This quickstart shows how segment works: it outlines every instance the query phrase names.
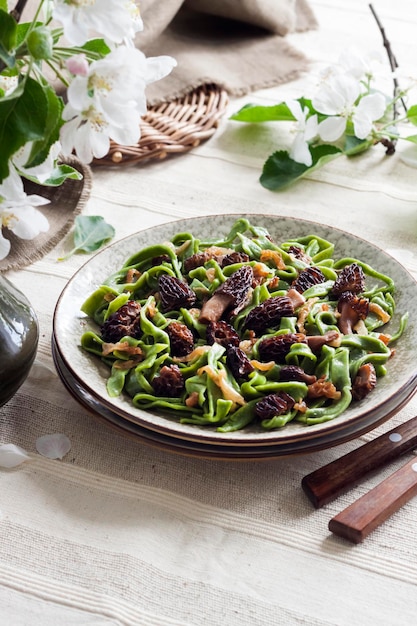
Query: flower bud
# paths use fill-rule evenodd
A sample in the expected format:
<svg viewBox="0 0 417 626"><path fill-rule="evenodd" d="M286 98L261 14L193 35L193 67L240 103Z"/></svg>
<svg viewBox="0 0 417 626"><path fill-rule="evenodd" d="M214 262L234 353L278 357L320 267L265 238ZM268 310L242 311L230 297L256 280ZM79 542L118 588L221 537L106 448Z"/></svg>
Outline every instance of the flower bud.
<svg viewBox="0 0 417 626"><path fill-rule="evenodd" d="M50 30L44 26L40 26L30 32L27 38L27 45L30 55L36 60L49 59L52 57L53 49L53 39Z"/></svg>
<svg viewBox="0 0 417 626"><path fill-rule="evenodd" d="M85 55L83 54L79 54L73 56L66 60L66 67L73 75L88 76L89 64Z"/></svg>

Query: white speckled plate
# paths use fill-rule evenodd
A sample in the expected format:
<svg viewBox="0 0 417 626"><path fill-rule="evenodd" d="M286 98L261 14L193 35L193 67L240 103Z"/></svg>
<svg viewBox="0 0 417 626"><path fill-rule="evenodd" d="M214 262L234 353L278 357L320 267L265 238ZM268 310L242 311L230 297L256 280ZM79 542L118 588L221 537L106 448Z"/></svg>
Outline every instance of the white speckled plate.
<svg viewBox="0 0 417 626"><path fill-rule="evenodd" d="M380 249L361 239L328 226L291 218L271 215L220 215L175 221L137 233L106 248L90 259L71 279L59 298L54 315L53 332L56 351L65 369L79 388L83 389L96 407L103 407L102 414L120 416L122 423L131 423L169 438L212 446L248 448L248 453L259 447L284 453L299 453L334 445L355 437L377 426L398 411L414 392L417 381L417 284L413 277L393 258ZM400 315L408 310L410 316L406 332L396 345L395 355L388 365L388 372L369 396L359 403L354 403L344 414L332 421L311 426L292 423L279 430L264 432L254 426L232 433L220 433L208 428L192 425L180 424L175 417L144 411L134 407L129 397L109 398L106 389L108 368L96 358L79 348L81 335L88 327L97 330L80 310L84 301L110 274L119 269L130 255L148 245L164 242L179 232L191 232L202 240L226 235L238 217L245 217L254 225L266 227L275 241L279 242L290 238L315 234L335 244L335 258L347 256L362 260L393 278L396 286L397 313L391 323L392 332L397 331Z"/></svg>

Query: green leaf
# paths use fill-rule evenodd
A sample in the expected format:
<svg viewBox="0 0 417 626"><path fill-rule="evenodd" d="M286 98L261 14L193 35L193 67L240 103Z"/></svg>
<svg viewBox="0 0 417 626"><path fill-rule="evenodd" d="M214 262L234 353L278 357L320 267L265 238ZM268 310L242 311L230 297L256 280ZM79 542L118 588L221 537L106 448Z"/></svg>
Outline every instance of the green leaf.
<svg viewBox="0 0 417 626"><path fill-rule="evenodd" d="M33 167L42 163L47 157L50 151L51 146L59 139L59 132L63 122L61 115L64 105L62 98L58 96L53 88L48 85L44 85L43 88L47 103L47 115L44 127L44 137L40 140L34 142L32 148L31 153L25 167Z"/></svg>
<svg viewBox="0 0 417 626"><path fill-rule="evenodd" d="M66 179L82 180L82 174L77 170L68 165L64 164L64 165L61 164L54 168L47 180L41 182L35 177L28 175L26 171L21 173L21 175L28 179L41 185L55 187L62 185Z"/></svg>
<svg viewBox="0 0 417 626"><path fill-rule="evenodd" d="M104 218L100 216L77 216L75 219L74 242L74 247L66 256L59 259L60 261L68 258L77 252L86 253L91 253L97 250L111 240L115 234L115 230L112 226L105 222Z"/></svg>
<svg viewBox="0 0 417 626"><path fill-rule="evenodd" d="M301 97L296 100L300 103L300 105L303 111L307 106L307 108L311 114L317 113L312 104L312 100L304 97Z"/></svg>
<svg viewBox="0 0 417 626"><path fill-rule="evenodd" d="M11 54L9 54L7 50L6 50L1 42L0 43L0 60L8 67L14 67L15 65L15 56Z"/></svg>
<svg viewBox="0 0 417 626"><path fill-rule="evenodd" d="M28 22L24 23L20 23L17 25L16 38L16 47L19 48L19 47L24 41L26 39L27 33L30 27L32 27L32 24Z"/></svg>
<svg viewBox="0 0 417 626"><path fill-rule="evenodd" d="M412 124L417 126L417 105L414 105L410 107L407 112L407 118Z"/></svg>
<svg viewBox="0 0 417 626"><path fill-rule="evenodd" d="M21 147L29 141L41 140L44 136L45 127L48 111L48 103L42 86L36 81L28 77L10 96L0 100L0 182L9 175L8 160Z"/></svg>
<svg viewBox="0 0 417 626"><path fill-rule="evenodd" d="M326 144L310 148L313 162L311 167L296 162L290 158L288 152L284 151L277 151L268 158L264 165L262 174L260 178L261 185L270 190L280 190L288 186L292 183L338 156L342 154L341 150L335 146Z"/></svg>
<svg viewBox="0 0 417 626"><path fill-rule="evenodd" d="M6 12L8 12L8 1L6 0L0 0L0 10Z"/></svg>
<svg viewBox="0 0 417 626"><path fill-rule="evenodd" d="M103 39L92 39L86 42L82 47L86 52L92 52L99 55L103 57L110 53L110 49L107 45Z"/></svg>
<svg viewBox="0 0 417 626"><path fill-rule="evenodd" d="M417 145L417 135L412 135L410 136L402 138L413 143L416 143Z"/></svg>
<svg viewBox="0 0 417 626"><path fill-rule="evenodd" d="M15 57L12 51L14 50L16 43L16 35L17 25L15 20L4 10L0 10L0 58L7 67L13 67L15 64Z"/></svg>
<svg viewBox="0 0 417 626"><path fill-rule="evenodd" d="M16 38L17 24L13 17L6 11L0 9L0 42L4 47L5 50L9 51L13 50L16 44Z"/></svg>
<svg viewBox="0 0 417 626"><path fill-rule="evenodd" d="M256 123L270 121L294 121L295 119L288 107L284 102L277 105L267 106L251 104L248 104L243 107L236 113L231 116L230 119L243 122Z"/></svg>
<svg viewBox="0 0 417 626"><path fill-rule="evenodd" d="M373 140L363 140L351 135L347 135L345 139L345 143L343 153L348 156L353 156L367 150L367 149L373 145Z"/></svg>

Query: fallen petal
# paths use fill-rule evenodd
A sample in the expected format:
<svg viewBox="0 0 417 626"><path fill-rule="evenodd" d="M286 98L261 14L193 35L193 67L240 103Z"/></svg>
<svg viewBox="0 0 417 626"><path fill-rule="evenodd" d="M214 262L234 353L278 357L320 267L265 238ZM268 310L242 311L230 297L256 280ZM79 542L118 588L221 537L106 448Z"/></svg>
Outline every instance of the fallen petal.
<svg viewBox="0 0 417 626"><path fill-rule="evenodd" d="M2 444L0 447L0 467L9 469L17 466L30 459L30 457L25 450L13 444Z"/></svg>
<svg viewBox="0 0 417 626"><path fill-rule="evenodd" d="M61 459L68 453L71 448L71 443L69 439L66 435L59 433L47 435L39 437L36 441L36 448L39 454L50 459Z"/></svg>
<svg viewBox="0 0 417 626"><path fill-rule="evenodd" d="M35 360L30 373L31 380L49 380L57 378L56 370L55 370L50 366L43 363L37 360Z"/></svg>

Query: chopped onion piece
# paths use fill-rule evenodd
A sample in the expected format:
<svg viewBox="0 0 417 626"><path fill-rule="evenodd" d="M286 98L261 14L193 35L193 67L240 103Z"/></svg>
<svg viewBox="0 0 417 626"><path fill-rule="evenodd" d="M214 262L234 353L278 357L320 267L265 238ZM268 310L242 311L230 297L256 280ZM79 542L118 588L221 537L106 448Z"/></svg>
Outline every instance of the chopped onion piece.
<svg viewBox="0 0 417 626"><path fill-rule="evenodd" d="M246 401L241 394L240 394L230 385L226 379L226 372L223 370L216 372L214 368L210 365L205 365L196 372L200 375L205 372L221 390L223 394L224 400L230 400L235 403L244 406L246 403Z"/></svg>

